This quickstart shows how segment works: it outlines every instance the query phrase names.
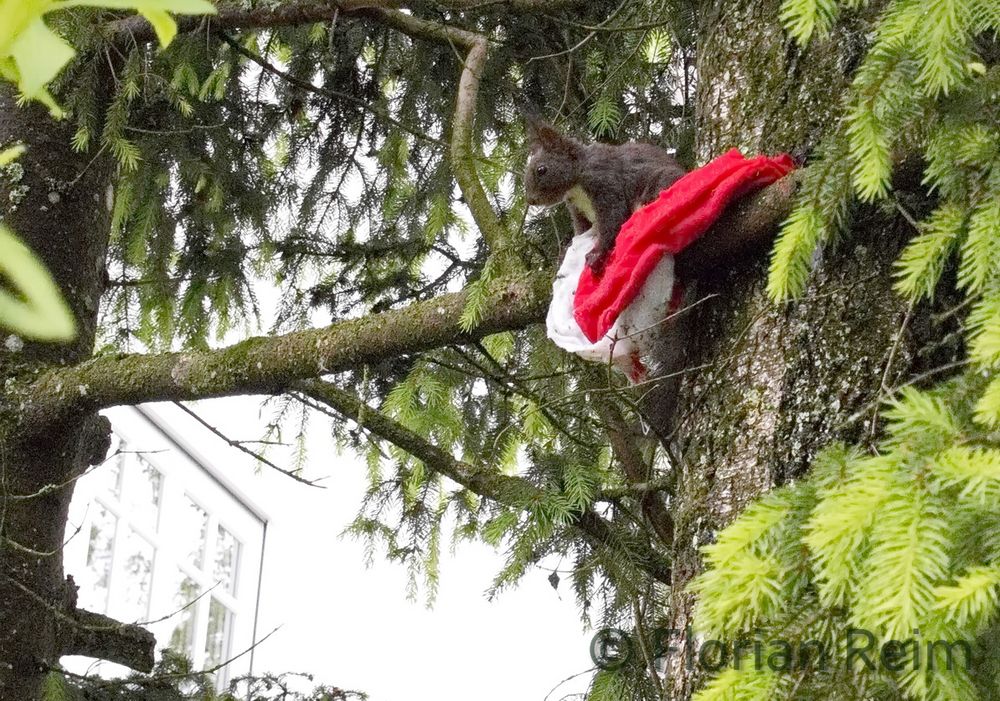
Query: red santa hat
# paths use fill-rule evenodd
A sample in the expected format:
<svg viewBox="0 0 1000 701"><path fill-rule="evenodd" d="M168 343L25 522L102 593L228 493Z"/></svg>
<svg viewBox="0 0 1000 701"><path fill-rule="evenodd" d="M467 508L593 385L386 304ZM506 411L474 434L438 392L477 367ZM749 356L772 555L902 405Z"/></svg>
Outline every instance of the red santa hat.
<svg viewBox="0 0 1000 701"><path fill-rule="evenodd" d="M796 167L790 156L746 158L735 148L676 181L655 200L637 210L623 225L601 276L595 276L584 260L598 239L593 229L574 237L557 274L547 318L548 336L559 346L592 361L616 364L634 382L645 380L648 352L660 326L679 305L684 290L673 274L673 257L709 229L732 201L776 181Z"/></svg>

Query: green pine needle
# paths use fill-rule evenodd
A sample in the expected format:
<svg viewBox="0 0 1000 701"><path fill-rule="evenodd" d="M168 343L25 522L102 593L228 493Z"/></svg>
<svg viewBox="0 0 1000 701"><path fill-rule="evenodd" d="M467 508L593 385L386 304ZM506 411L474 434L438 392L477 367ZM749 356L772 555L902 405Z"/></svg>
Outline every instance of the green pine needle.
<svg viewBox="0 0 1000 701"><path fill-rule="evenodd" d="M971 331L969 353L970 358L984 368L993 368L1000 367L1000 290L994 290L975 305L969 315L967 324Z"/></svg>
<svg viewBox="0 0 1000 701"><path fill-rule="evenodd" d="M958 274L958 285L971 293L982 292L991 279L1000 279L1000 192L993 196L989 196L974 209L969 219L968 232L961 249L961 262Z"/></svg>
<svg viewBox="0 0 1000 701"><path fill-rule="evenodd" d="M933 212L923 224L921 233L910 242L901 255L896 267L896 280L895 287L898 292L911 301L932 297L947 261L955 249L965 229L967 216L965 208L954 202L946 202Z"/></svg>
<svg viewBox="0 0 1000 701"><path fill-rule="evenodd" d="M808 279L812 258L817 247L828 235L827 223L819 207L811 204L799 204L783 225L776 242L771 258L768 282L768 294L775 301L786 300L801 294L804 290Z"/></svg>
<svg viewBox="0 0 1000 701"><path fill-rule="evenodd" d="M852 176L857 194L863 201L871 201L885 198L888 192L891 172L891 140L890 131L876 113L875 106L871 101L861 101L848 116L848 128L847 132L851 146L851 155L854 165Z"/></svg>
<svg viewBox="0 0 1000 701"><path fill-rule="evenodd" d="M1000 378L994 378L990 383L982 396L977 403L975 409L975 419L980 424L992 428L997 428L1000 424Z"/></svg>
<svg viewBox="0 0 1000 701"><path fill-rule="evenodd" d="M976 630L983 628L998 611L998 586L1000 586L1000 568L979 566L972 568L950 585L943 585L936 588L933 594L936 600L934 605L945 617L961 627L970 627Z"/></svg>
<svg viewBox="0 0 1000 701"><path fill-rule="evenodd" d="M968 0L927 0L924 4L924 14L915 36L915 47L920 67L919 81L931 96L947 94L963 81L967 74L965 68L971 55L969 47L971 38L968 32L973 18Z"/></svg>
<svg viewBox="0 0 1000 701"><path fill-rule="evenodd" d="M786 30L801 46L807 45L814 35L821 38L827 35L835 22L839 13L839 8L836 0L783 0L779 17Z"/></svg>

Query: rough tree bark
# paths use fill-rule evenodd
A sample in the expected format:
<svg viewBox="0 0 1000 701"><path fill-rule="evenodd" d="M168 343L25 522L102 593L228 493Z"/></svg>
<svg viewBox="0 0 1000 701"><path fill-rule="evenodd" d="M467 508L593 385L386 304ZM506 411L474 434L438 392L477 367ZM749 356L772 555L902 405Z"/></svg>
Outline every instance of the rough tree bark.
<svg viewBox="0 0 1000 701"><path fill-rule="evenodd" d="M816 452L834 439L865 442L870 436L872 411L888 385L921 370L919 350L934 333L925 311L903 331L906 305L892 290L892 264L908 232L906 224L876 211L862 210L838 246L817 253L815 269L806 295L793 303L776 305L766 296L767 258L734 259L728 271L699 282L698 295L718 295L694 310L688 325L688 367L708 366L683 378L678 423L673 434L677 488L670 501L675 522L672 583L667 596L666 627L683 630L690 624L695 601L684 588L702 568L698 550L761 492L804 473ZM819 134L837 120L849 69L860 58L870 17L854 16L833 36L801 51L790 42L777 23L780 0L748 0L737 3L717 3L701 22L698 52L698 151L702 162L736 145L749 153L770 153L814 146ZM670 660L667 693L673 699L688 699L699 679L677 658Z"/></svg>
<svg viewBox="0 0 1000 701"><path fill-rule="evenodd" d="M75 475L103 459L110 443L110 424L92 413L79 412L41 435L25 431L24 418L5 391L0 409L0 699L35 699L48 668L63 654L87 650L141 667L152 666L149 632L76 609L76 591L71 580L63 580L62 549L67 512ZM28 154L0 174L0 199L8 204L3 219L45 262L70 304L79 332L75 342L61 346L24 344L17 337L5 335L0 352L0 375L8 387L16 380L30 379L41 369L72 364L89 356L93 347L98 304L103 291L110 216L111 170L106 159L71 152L72 124L54 122L40 106L17 108L14 93L4 85L0 90L0 144L18 141L28 146Z"/></svg>

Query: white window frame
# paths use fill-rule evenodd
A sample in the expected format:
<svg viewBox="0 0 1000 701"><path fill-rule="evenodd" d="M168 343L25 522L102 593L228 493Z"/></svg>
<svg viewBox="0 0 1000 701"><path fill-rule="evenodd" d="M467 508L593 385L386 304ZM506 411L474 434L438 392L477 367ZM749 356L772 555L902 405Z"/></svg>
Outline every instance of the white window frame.
<svg viewBox="0 0 1000 701"><path fill-rule="evenodd" d="M201 461L197 461L147 418L133 408L119 408L113 413L128 413L121 422L112 417L115 439L111 453L124 441L126 452L108 459L124 459L118 497L106 492L103 480L80 478L77 487L67 537L80 525L80 532L68 542L65 552L65 571L71 575L86 568L90 529L95 513L95 501L117 518L112 547L112 566L108 583L107 610L114 612L114 602L120 599L127 585L124 575L126 528L130 528L154 548L149 598L143 623L156 636L158 652L168 645L179 618L175 615L161 621L155 619L177 612L172 584L177 582L177 572L195 581L200 595L194 605L192 650L182 651L190 656L194 669L203 669L207 658L206 649L210 603L213 598L229 610L229 632L221 658L227 661L253 644L263 539L267 523L256 510L252 511L233 490ZM162 475L157 528L152 532L139 520L131 519L128 510L129 481L139 475L135 461L139 456ZM208 514L201 570L191 565L184 544L171 541L169 528L164 528L164 518L180 513L187 498ZM231 534L239 544L234 567L234 592L230 592L214 580L214 567L220 526ZM222 667L216 674L216 686L223 688L231 677L249 672L247 655ZM124 667L100 664L102 674L108 666L112 674L125 673ZM94 469L110 469L105 464ZM137 457L129 451L142 451Z"/></svg>

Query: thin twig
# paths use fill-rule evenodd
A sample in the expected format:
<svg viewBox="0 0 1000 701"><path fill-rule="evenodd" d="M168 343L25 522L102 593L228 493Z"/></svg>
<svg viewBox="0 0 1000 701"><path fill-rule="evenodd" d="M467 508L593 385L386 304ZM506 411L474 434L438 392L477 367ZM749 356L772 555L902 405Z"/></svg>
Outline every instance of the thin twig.
<svg viewBox="0 0 1000 701"><path fill-rule="evenodd" d="M320 96L343 100L355 105L394 126L419 139L441 147L448 147L449 143L431 136L400 121L384 111L351 94L327 88L320 88L307 81L298 78L280 69L262 57L250 51L244 47L234 38L225 32L219 31L219 36L235 51L257 65L265 71L283 80L296 87Z"/></svg>
<svg viewBox="0 0 1000 701"><path fill-rule="evenodd" d="M232 447L252 457L261 463L299 482L316 488L325 489L325 487L318 484L318 480L308 480L296 474L292 471L280 467L271 461L246 447L239 442L231 439L182 403L176 401L172 403L189 415L216 436Z"/></svg>
<svg viewBox="0 0 1000 701"><path fill-rule="evenodd" d="M880 385L879 391L875 401L876 406L881 404L883 397L889 390L888 380L894 363L895 357L901 344L902 338L908 328L915 306L915 302L911 302L907 309L903 320L894 338L893 343L888 356L886 362ZM869 430L869 439L873 439L877 428L878 412L874 412L871 420Z"/></svg>

